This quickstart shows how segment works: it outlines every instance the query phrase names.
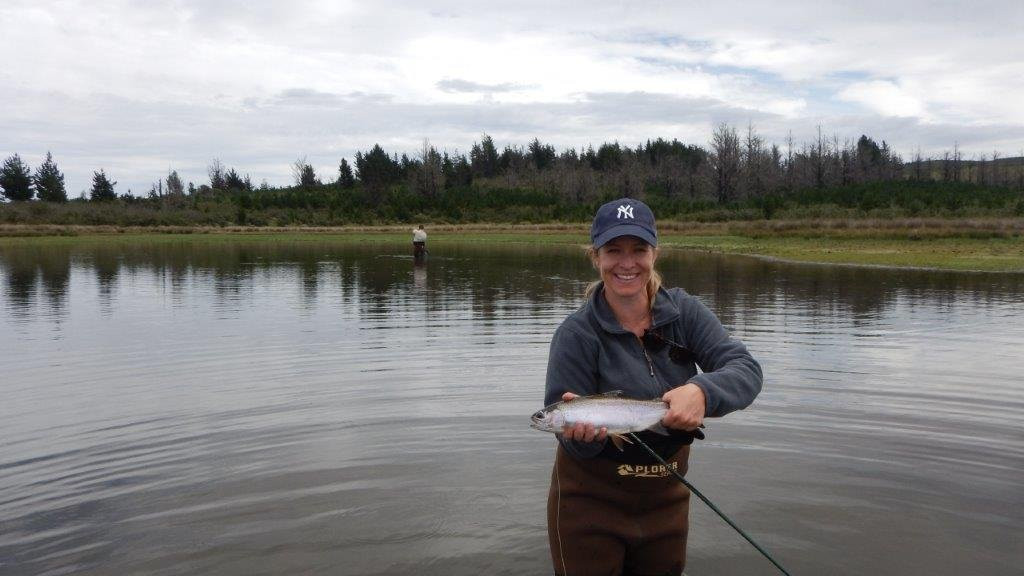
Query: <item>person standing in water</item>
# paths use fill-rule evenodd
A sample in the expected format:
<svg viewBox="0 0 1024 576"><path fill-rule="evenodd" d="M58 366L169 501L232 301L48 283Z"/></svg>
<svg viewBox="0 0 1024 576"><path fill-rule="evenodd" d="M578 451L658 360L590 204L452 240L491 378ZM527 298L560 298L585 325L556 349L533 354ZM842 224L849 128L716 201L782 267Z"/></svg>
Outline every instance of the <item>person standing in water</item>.
<svg viewBox="0 0 1024 576"><path fill-rule="evenodd" d="M412 230L413 236L414 258L421 258L427 254L426 245L427 234L424 229L422 223Z"/></svg>
<svg viewBox="0 0 1024 576"><path fill-rule="evenodd" d="M588 256L601 278L586 289L586 302L558 327L552 339L546 377L545 406L583 396L619 391L626 397L664 400L669 410L662 422L671 432L669 437L646 431L639 436L681 475L686 473L691 442L705 417L718 417L749 405L762 388L762 369L742 342L730 337L715 314L682 288L664 288L656 266L658 240L654 216L648 205L635 199L623 198L600 206L593 220ZM549 492L547 511L549 542L555 574L566 576L681 574L685 566L690 491L639 445L626 445L622 451L607 440L607 430L581 421L565 428L559 436Z"/></svg>

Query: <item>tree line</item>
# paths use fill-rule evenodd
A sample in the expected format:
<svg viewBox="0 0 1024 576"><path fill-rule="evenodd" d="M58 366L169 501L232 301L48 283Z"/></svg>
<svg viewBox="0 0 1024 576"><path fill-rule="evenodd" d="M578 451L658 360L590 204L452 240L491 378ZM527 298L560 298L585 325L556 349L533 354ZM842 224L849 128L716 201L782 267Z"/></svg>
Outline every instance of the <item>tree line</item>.
<svg viewBox="0 0 1024 576"><path fill-rule="evenodd" d="M167 209L196 209L213 204L231 205L234 223L266 223L266 212L292 211L271 217L297 223L315 216L319 224L366 221L405 221L432 214L457 222L464 219L501 220L544 217L555 220L584 219L597 202L620 196L642 197L672 214L718 207L754 207L766 218L785 203L816 204L829 203L868 209L894 203L914 209L981 203L992 208L1005 203L1024 213L1024 156L1003 159L998 153L965 159L957 146L937 158L922 158L919 151L907 162L886 143L864 135L852 140L826 134L819 128L812 141L796 144L790 134L782 144L768 143L750 124L741 132L726 123L718 125L706 146L659 138L631 147L616 142L559 151L536 138L525 146L506 145L501 151L486 133L465 153L438 150L426 140L414 155L387 152L378 144L356 153L353 163L342 157L336 173L320 177L304 157L292 163L292 186L254 185L249 177L215 159L207 168L208 182L185 184L174 169L152 185L147 197L115 193L115 183L102 169L94 173L88 200ZM17 153L6 159L0 171L0 188L8 201L68 202L63 176L50 153L33 174Z"/></svg>
<svg viewBox="0 0 1024 576"><path fill-rule="evenodd" d="M17 153L8 157L0 168L0 194L9 201L20 202L36 199L46 202L63 203L68 201L64 175L60 170L52 157L52 153L48 151L43 162L33 174ZM117 181L111 181L102 169L94 173L90 199L94 201L109 201L116 199L115 186Z"/></svg>

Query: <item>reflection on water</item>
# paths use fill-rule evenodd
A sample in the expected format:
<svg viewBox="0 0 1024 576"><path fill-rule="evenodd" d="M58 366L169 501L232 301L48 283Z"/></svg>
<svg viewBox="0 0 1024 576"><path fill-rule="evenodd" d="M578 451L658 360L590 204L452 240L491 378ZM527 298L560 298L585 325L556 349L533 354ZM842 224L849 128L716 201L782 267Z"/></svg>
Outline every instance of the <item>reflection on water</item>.
<svg viewBox="0 0 1024 576"><path fill-rule="evenodd" d="M301 242L194 241L0 248L0 347L4 352L0 412L0 574L284 574L549 574L544 508L554 440L527 428L526 418L541 402L548 341L555 327L576 305L593 272L577 248L433 244L428 260L414 263L406 244L339 244L314 238ZM1019 350L1024 349L1024 277L778 264L751 259L667 251L658 261L667 281L700 296L763 362L767 389L751 409L709 424L708 439L695 448L689 478L797 574L1019 574L1024 505L1024 391ZM772 574L775 570L708 510L693 506L689 574Z"/></svg>

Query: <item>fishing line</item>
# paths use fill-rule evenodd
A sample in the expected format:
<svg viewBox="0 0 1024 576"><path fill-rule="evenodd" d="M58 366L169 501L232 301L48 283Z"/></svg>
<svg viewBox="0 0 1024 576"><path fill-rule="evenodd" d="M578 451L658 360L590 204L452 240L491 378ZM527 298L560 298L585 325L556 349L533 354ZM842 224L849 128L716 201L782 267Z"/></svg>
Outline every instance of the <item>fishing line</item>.
<svg viewBox="0 0 1024 576"><path fill-rule="evenodd" d="M791 576L789 572L784 568L766 551L757 543L750 536L680 474L677 470L672 468L666 461L645 443L635 434L635 433L631 432L628 435L649 453L681 482L686 487L724 520L753 546L777 568L787 576Z"/></svg>

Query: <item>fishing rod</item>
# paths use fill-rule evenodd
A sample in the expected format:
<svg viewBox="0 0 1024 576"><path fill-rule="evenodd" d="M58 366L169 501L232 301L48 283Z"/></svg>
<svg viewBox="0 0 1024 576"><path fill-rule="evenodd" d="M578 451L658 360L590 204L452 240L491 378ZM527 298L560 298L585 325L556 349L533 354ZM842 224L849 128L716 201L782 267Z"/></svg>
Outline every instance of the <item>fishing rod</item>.
<svg viewBox="0 0 1024 576"><path fill-rule="evenodd" d="M765 550L750 536L714 504L680 474L677 470L673 468L658 454L645 443L634 433L631 432L628 435L656 459L665 469L673 474L678 480L700 499L734 529L777 568L787 576L791 576L789 572L784 568Z"/></svg>

